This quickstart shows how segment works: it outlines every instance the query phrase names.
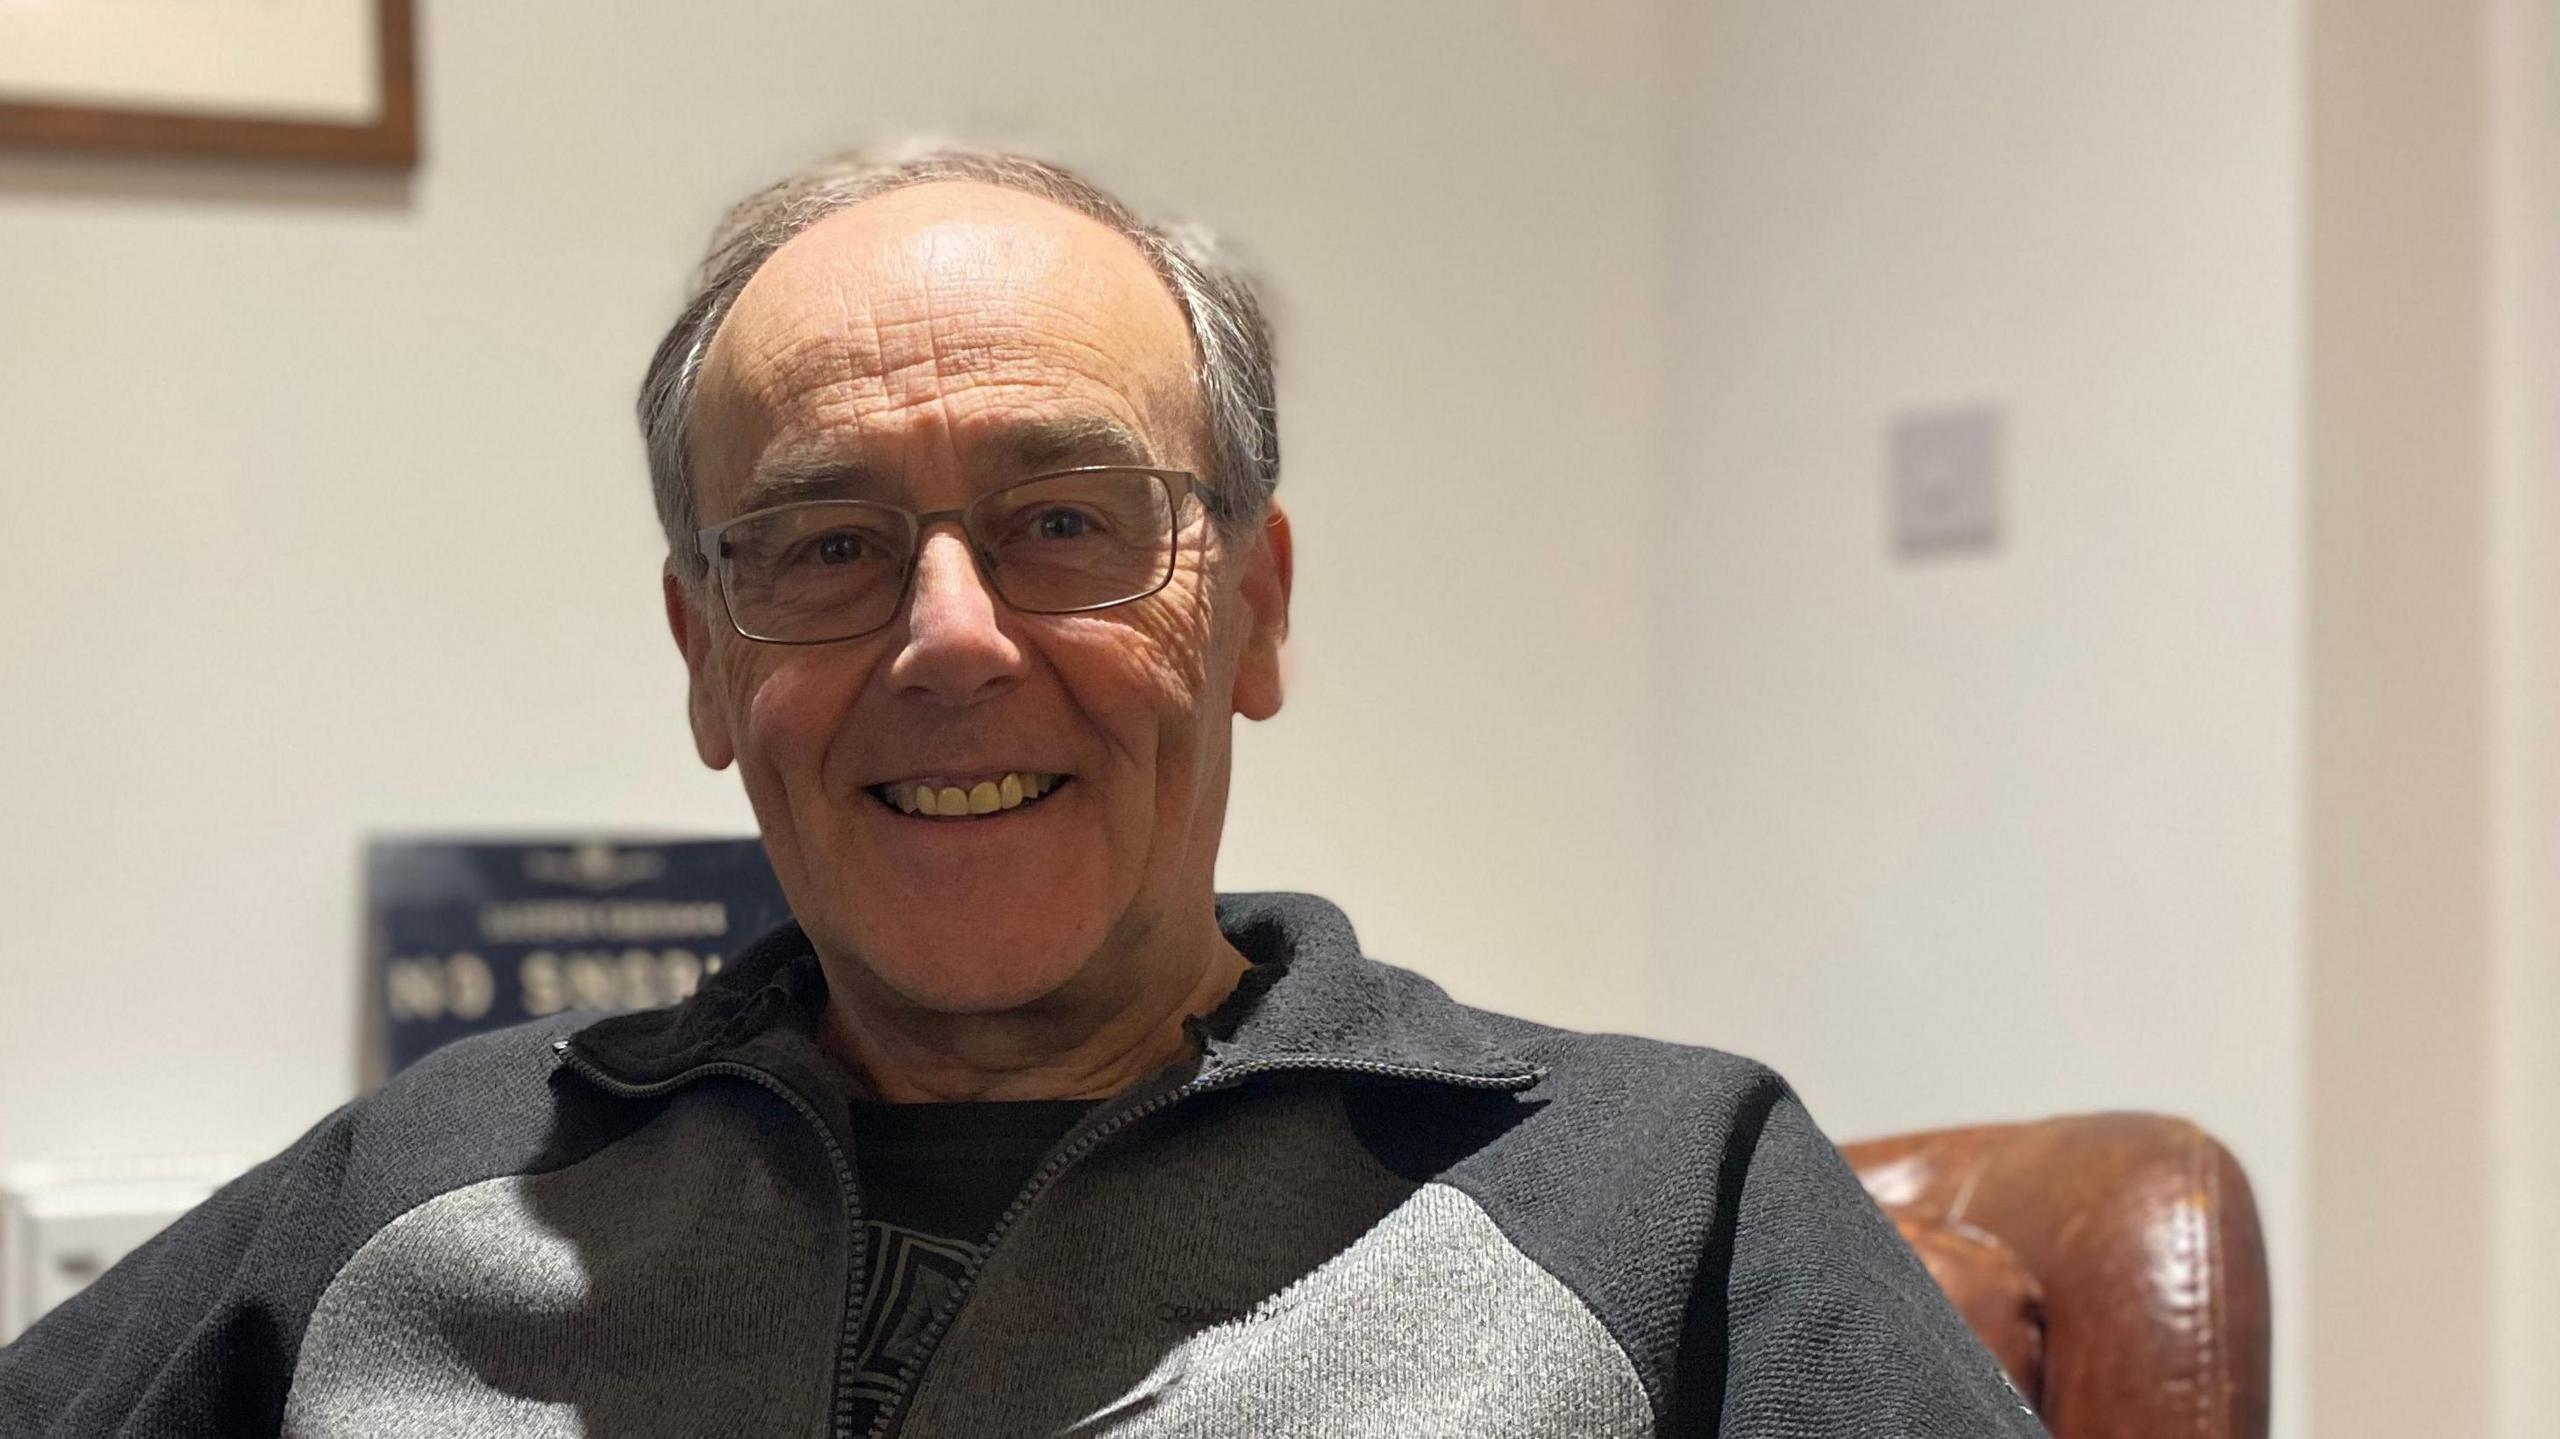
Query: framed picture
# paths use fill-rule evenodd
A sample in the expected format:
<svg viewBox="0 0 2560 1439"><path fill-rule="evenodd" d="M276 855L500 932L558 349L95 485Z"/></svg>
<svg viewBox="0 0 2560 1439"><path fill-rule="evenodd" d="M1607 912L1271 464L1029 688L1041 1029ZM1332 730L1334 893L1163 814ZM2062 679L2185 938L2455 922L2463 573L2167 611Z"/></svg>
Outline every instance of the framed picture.
<svg viewBox="0 0 2560 1439"><path fill-rule="evenodd" d="M415 41L411 0L0 0L0 144L210 155L391 167L414 165L418 146Z"/></svg>

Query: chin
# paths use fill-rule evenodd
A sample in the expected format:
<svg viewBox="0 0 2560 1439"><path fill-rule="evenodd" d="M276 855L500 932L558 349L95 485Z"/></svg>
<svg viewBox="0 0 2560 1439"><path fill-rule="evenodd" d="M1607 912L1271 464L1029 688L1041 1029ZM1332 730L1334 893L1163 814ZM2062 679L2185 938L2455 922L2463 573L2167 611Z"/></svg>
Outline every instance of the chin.
<svg viewBox="0 0 2560 1439"><path fill-rule="evenodd" d="M960 1015L1001 1013L1034 1005L1069 984L1084 968L1084 956L1059 950L1054 944L990 942L984 935L961 941L947 936L870 934L852 948L872 977L908 1002L931 1012Z"/></svg>

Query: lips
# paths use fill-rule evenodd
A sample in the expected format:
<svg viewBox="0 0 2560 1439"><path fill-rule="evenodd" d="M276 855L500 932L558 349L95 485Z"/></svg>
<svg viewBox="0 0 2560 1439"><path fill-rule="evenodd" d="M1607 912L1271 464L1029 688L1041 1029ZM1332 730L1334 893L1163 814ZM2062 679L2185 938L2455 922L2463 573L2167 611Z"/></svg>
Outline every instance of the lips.
<svg viewBox="0 0 2560 1439"><path fill-rule="evenodd" d="M1069 775L1013 769L982 776L924 776L869 786L866 792L888 807L911 816L954 819L978 819L1035 805L1071 780Z"/></svg>

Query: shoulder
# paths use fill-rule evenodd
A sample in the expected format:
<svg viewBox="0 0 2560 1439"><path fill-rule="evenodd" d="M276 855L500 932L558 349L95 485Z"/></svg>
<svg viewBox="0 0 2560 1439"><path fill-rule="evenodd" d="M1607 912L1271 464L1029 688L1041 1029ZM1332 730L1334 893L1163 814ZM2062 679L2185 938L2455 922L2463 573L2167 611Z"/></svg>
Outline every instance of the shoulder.
<svg viewBox="0 0 2560 1439"><path fill-rule="evenodd" d="M1551 1112L1546 1140L1575 1159L1605 1149L1617 1149L1616 1164L1632 1157L1621 1147L1632 1142L1655 1163L1713 1167L1745 1159L1770 1113L1782 1105L1801 1107L1792 1088L1775 1069L1755 1059L1718 1048L1621 1033L1569 1030L1498 1012L1459 1006L1497 1048L1536 1068L1540 1078L1522 1097Z"/></svg>
<svg viewBox="0 0 2560 1439"><path fill-rule="evenodd" d="M1464 1189L1519 1231L1590 1238L1609 1231L1617 1242L1660 1256L1693 1255L1709 1227L1729 1214L1745 1176L1772 1169L1843 1167L1786 1080L1767 1064L1720 1049L1620 1033L1582 1032L1460 1004L1425 979L1384 965L1409 1016L1407 1028L1437 1036L1466 1036L1458 1048L1490 1055L1524 1079L1498 1093L1454 1094L1407 1086L1377 1087L1353 1099L1353 1119L1373 1149L1393 1167L1416 1178L1435 1178Z"/></svg>
<svg viewBox="0 0 2560 1439"><path fill-rule="evenodd" d="M556 1168L617 1139L639 1115L584 1088L561 1082L557 1043L595 1017L571 1013L466 1038L433 1050L351 1107L345 1114L340 1199L360 1225L380 1224L434 1195L499 1176Z"/></svg>
<svg viewBox="0 0 2560 1439"><path fill-rule="evenodd" d="M464 1037L430 1051L387 1080L372 1098L375 1102L401 1103L431 1095L465 1091L476 1093L544 1085L558 1065L557 1043L598 1019L594 1013L569 1012Z"/></svg>
<svg viewBox="0 0 2560 1439"><path fill-rule="evenodd" d="M1718 1222L1730 1223L1746 1182L1761 1190L1777 1179L1805 1205L1849 1211L1866 1208L1863 1192L1788 1080L1766 1063L1721 1049L1624 1034L1569 1031L1504 1015L1484 1014L1481 1021L1505 1047L1540 1068L1540 1079L1519 1095L1522 1117L1500 1145L1490 1146L1461 1167L1488 1201L1499 1196L1524 1211L1582 1210L1575 1224L1605 1212L1648 1212L1645 1229L1676 1252L1690 1247Z"/></svg>
<svg viewBox="0 0 2560 1439"><path fill-rule="evenodd" d="M1475 1010L1478 1020L1496 1040L1547 1072L1541 1088L1556 1097L1573 1096L1577 1102L1617 1106L1675 1106L1686 1112L1731 1110L1792 1092L1776 1070L1755 1059L1718 1048L1620 1033L1567 1030L1504 1014Z"/></svg>
<svg viewBox="0 0 2560 1439"><path fill-rule="evenodd" d="M440 1125L485 1132L546 1115L554 1104L553 1078L560 1065L557 1044L595 1016L566 1014L471 1036L435 1049L390 1078L357 1106L362 1121L373 1129Z"/></svg>

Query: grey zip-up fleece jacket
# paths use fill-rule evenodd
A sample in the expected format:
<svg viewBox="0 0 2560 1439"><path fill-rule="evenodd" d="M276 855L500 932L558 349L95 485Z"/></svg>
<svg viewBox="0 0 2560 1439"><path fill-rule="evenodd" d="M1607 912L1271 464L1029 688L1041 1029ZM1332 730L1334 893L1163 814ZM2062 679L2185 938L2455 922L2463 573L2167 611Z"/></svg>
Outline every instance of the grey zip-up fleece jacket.
<svg viewBox="0 0 2560 1439"><path fill-rule="evenodd" d="M1765 1068L1709 1050L1547 1028L1462 1007L1425 979L1363 957L1345 917L1317 899L1272 895L1222 898L1220 923L1255 966L1220 1012L1194 1027L1195 1056L1099 1106L1057 1145L1015 1201L875 1432L954 1439L1045 1435L1583 1439L2036 1435L2043 1433L1785 1085ZM826 986L804 936L787 927L753 946L683 1006L600 1021L551 1020L448 1046L241 1178L0 1353L0 1436L762 1436L845 1439L862 1231L846 1079L814 1042Z"/></svg>

